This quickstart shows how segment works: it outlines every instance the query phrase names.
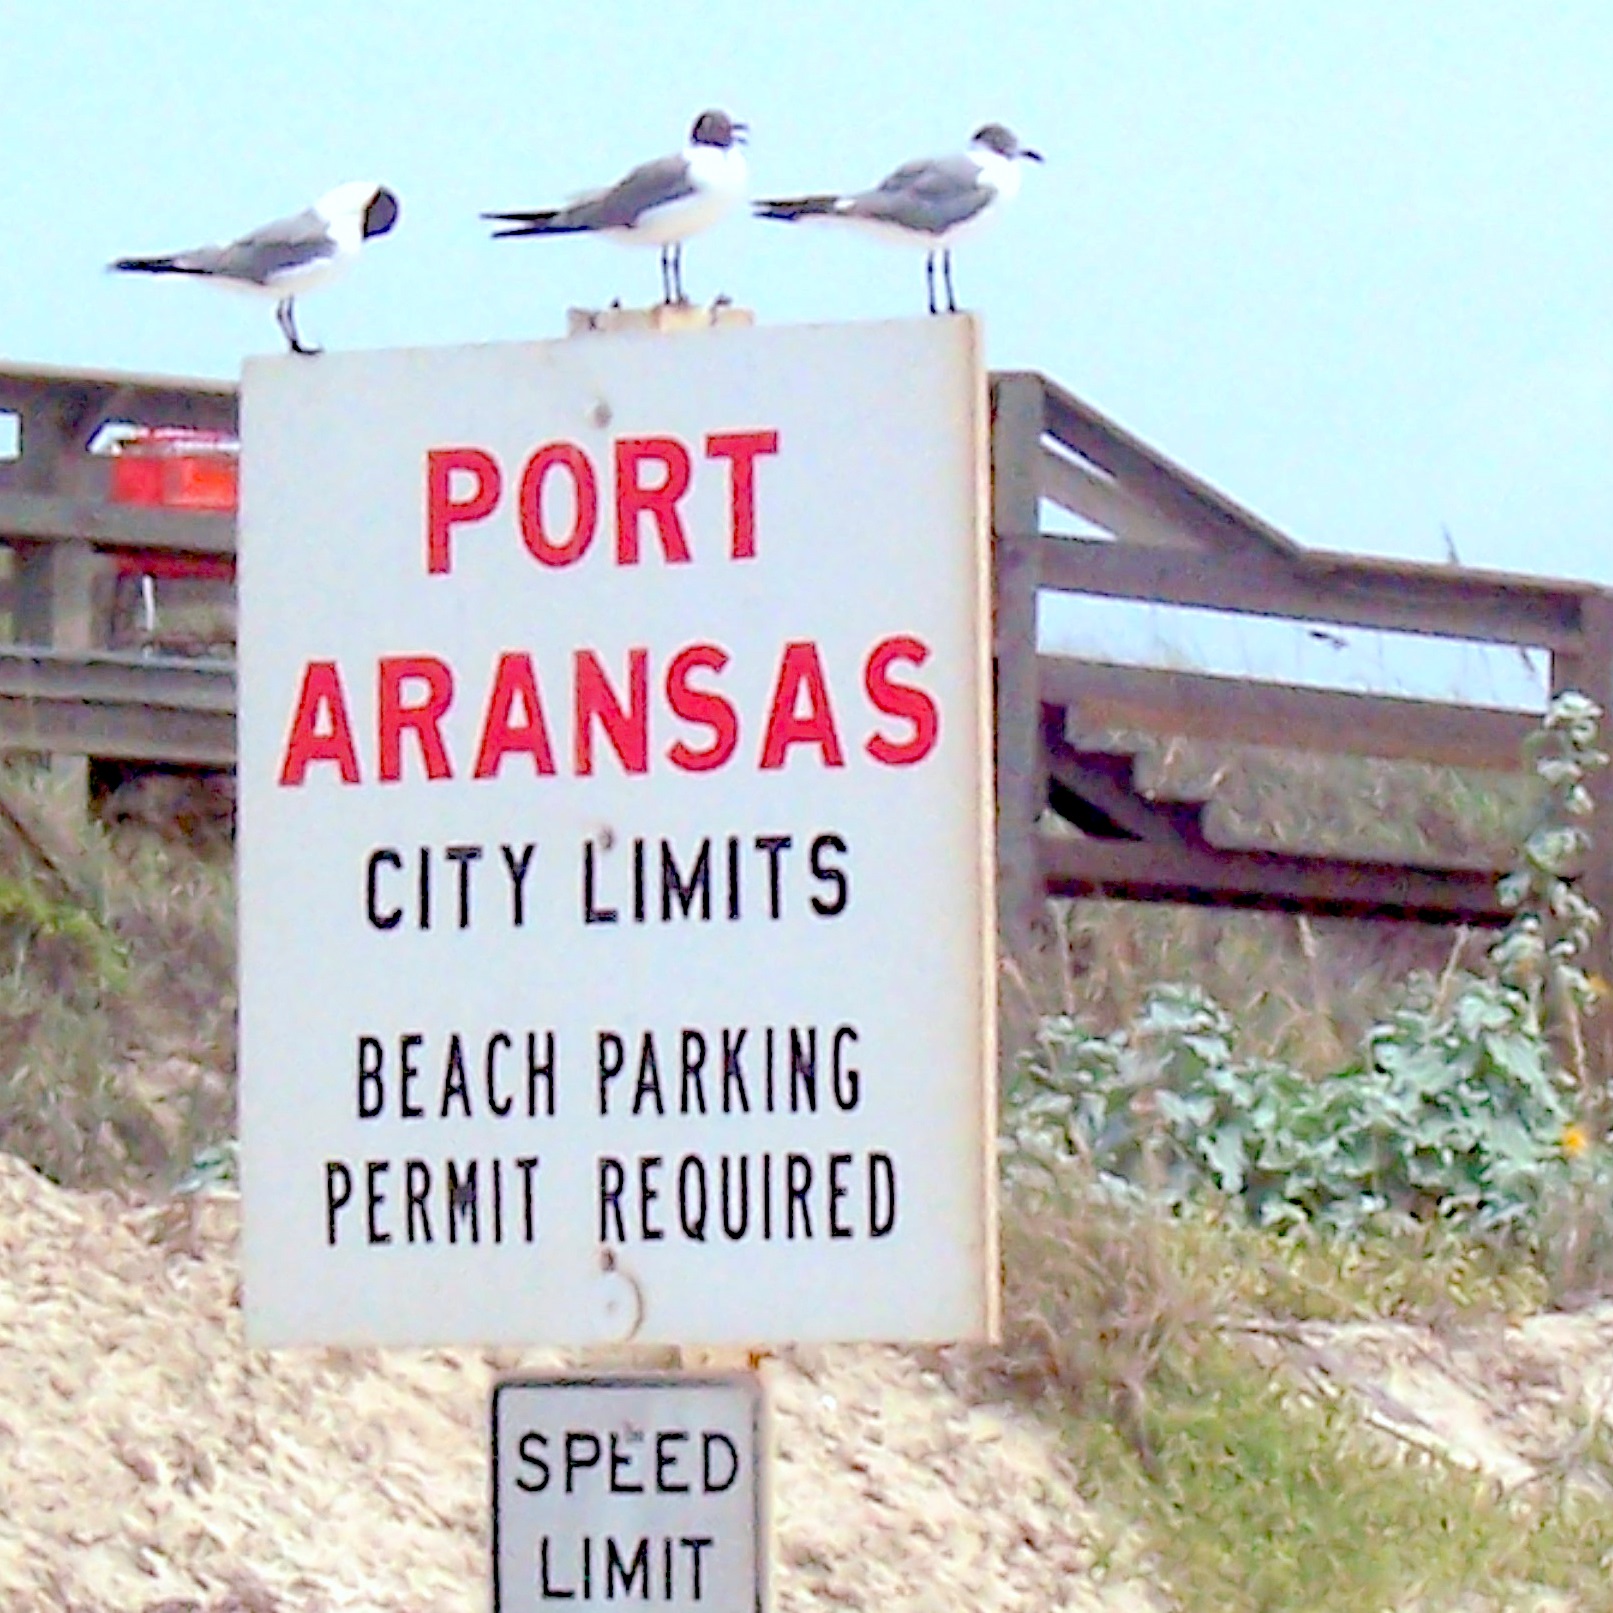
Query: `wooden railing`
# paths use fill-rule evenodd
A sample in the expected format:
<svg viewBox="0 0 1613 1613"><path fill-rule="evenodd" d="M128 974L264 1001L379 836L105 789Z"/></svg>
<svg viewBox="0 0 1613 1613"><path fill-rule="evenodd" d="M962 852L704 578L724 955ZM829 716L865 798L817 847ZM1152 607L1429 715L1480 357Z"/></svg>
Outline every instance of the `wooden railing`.
<svg viewBox="0 0 1613 1613"><path fill-rule="evenodd" d="M1134 790L1127 756L1080 751L1069 730L1121 729L1303 751L1408 759L1472 768L1517 768L1533 721L1527 713L1038 654L1035 637L1037 596L1058 592L1540 649L1549 656L1551 689L1580 688L1606 707L1613 696L1613 595L1596 585L1308 551L1168 461L1042 376L1013 372L993 379L993 523L997 562L999 885L1001 923L1010 950L1033 949L1046 896L1106 896L1354 917L1498 925L1507 917L1494 896L1498 870L1477 865L1436 867L1213 844L1199 803L1156 803ZM1075 539L1043 533L1039 505L1045 498L1106 534ZM1613 859L1602 849L1585 872L1586 893L1613 913ZM1044 827L1049 809L1077 833ZM1606 814L1599 803L1592 836Z"/></svg>
<svg viewBox="0 0 1613 1613"><path fill-rule="evenodd" d="M1350 916L1497 924L1493 868L1427 867L1214 843L1199 802L1156 803L1135 788L1127 756L1083 751L1070 732L1118 729L1481 768L1516 767L1532 719L1525 713L1037 653L1037 597L1050 591L1542 649L1549 657L1552 689L1580 688L1605 704L1613 695L1613 595L1594 585L1306 551L1040 375L1008 372L992 377L1000 908L1009 948L1034 947L1046 897L1101 895ZM0 650L0 748L226 768L233 762L234 679L231 661L118 650L107 629L108 574L119 551L233 555L232 517L119 505L109 497L110 458L90 450L109 423L235 428L235 388L223 383L36 369L0 371L0 410L17 416L18 453L0 464L0 605L10 629ZM1042 532L1043 499L1070 511L1102 535L1071 539ZM1600 853L1587 873L1587 894L1613 913L1613 858Z"/></svg>

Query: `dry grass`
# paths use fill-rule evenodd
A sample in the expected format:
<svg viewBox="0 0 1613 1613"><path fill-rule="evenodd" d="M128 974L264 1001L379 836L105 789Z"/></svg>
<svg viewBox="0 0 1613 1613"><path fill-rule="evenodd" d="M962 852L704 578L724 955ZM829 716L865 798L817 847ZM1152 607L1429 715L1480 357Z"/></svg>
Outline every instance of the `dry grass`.
<svg viewBox="0 0 1613 1613"><path fill-rule="evenodd" d="M235 956L233 880L227 846L198 846L138 827L109 828L86 816L75 800L43 775L14 769L0 776L0 785L35 844L31 849L10 832L0 838L0 944L0 1145L66 1185L168 1188L183 1174L197 1151L231 1134L234 1123Z"/></svg>

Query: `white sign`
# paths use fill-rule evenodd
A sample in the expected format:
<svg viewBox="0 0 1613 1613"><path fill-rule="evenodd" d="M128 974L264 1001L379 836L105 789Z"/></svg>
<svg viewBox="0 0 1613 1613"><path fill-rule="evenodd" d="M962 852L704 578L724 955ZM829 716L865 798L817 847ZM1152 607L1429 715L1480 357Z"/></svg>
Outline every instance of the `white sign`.
<svg viewBox="0 0 1613 1613"><path fill-rule="evenodd" d="M974 322L956 318L885 324L582 336L560 342L251 361L243 387L240 806L246 1310L254 1343L942 1340L984 1335L995 1323L993 1005L985 394Z"/></svg>
<svg viewBox="0 0 1613 1613"><path fill-rule="evenodd" d="M556 1379L501 1383L493 1391L493 1613L518 1613L562 1603L573 1609L626 1603L705 1613L755 1613L766 1607L767 1517L762 1395L755 1377L680 1377Z"/></svg>

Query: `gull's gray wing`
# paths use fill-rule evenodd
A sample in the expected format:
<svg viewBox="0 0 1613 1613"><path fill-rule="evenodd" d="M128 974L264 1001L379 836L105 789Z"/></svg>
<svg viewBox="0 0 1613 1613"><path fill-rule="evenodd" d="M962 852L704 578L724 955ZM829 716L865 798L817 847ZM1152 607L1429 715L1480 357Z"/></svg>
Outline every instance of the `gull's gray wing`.
<svg viewBox="0 0 1613 1613"><path fill-rule="evenodd" d="M279 274L335 257L337 249L323 218L311 208L297 214L269 223L224 246L209 245L162 257L120 259L114 268L159 273L173 273L230 279L269 287Z"/></svg>
<svg viewBox="0 0 1613 1613"><path fill-rule="evenodd" d="M633 227L648 210L695 193L686 161L680 154L653 160L635 168L614 185L579 198L554 214L553 225L557 230L591 230Z"/></svg>
<svg viewBox="0 0 1613 1613"><path fill-rule="evenodd" d="M842 214L894 224L916 232L938 234L970 219L988 205L996 191L981 182L978 165L966 156L913 161L896 169L875 188L853 197Z"/></svg>

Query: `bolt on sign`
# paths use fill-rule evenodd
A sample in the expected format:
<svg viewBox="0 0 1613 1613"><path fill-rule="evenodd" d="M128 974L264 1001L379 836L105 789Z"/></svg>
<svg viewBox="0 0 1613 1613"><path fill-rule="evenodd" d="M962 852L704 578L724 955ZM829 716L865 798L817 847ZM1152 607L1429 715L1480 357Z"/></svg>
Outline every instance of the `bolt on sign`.
<svg viewBox="0 0 1613 1613"><path fill-rule="evenodd" d="M958 320L583 336L563 341L251 361L243 384L240 736L243 1122L246 1312L255 1343L700 1343L972 1337L994 1328L993 1010L986 407L977 325Z"/></svg>
<svg viewBox="0 0 1613 1613"><path fill-rule="evenodd" d="M576 1610L595 1604L636 1605L711 1613L754 1613L767 1606L766 1570L769 1559L763 1398L755 1375L710 1376L511 1380L495 1386L492 1405L493 1613L520 1613L561 1602Z"/></svg>

